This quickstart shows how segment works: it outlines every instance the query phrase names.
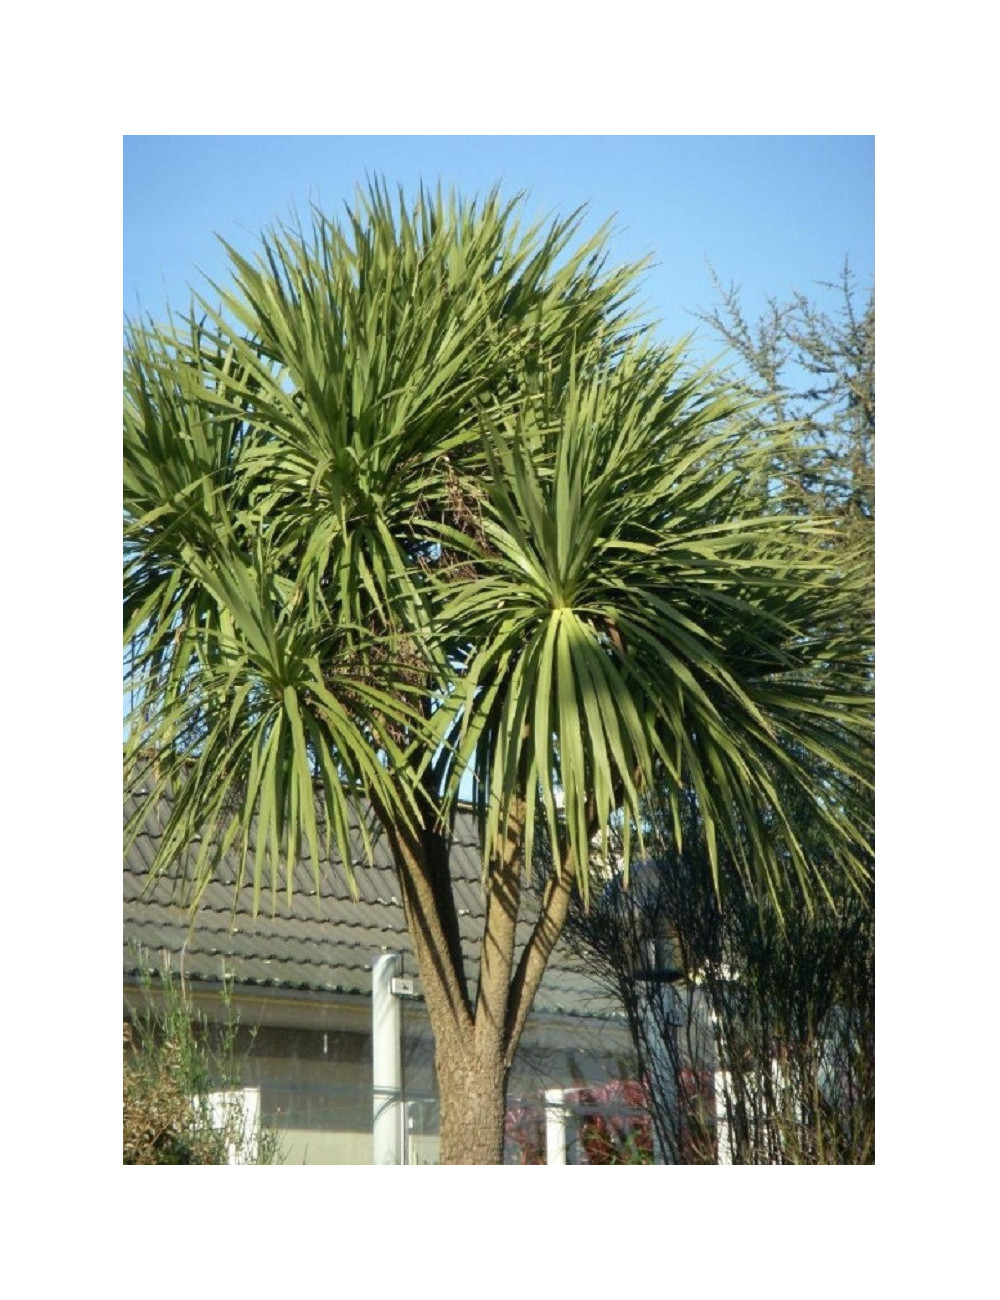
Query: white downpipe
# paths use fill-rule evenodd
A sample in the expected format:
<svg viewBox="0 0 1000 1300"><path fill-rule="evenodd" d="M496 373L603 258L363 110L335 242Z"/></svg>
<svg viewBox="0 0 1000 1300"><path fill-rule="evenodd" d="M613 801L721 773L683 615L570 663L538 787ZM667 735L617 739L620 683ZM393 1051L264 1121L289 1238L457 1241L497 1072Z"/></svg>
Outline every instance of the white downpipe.
<svg viewBox="0 0 1000 1300"><path fill-rule="evenodd" d="M565 1094L563 1089L551 1089L544 1092L546 1135L546 1165L566 1165L566 1121L567 1113L564 1102Z"/></svg>
<svg viewBox="0 0 1000 1300"><path fill-rule="evenodd" d="M377 958L373 965L372 977L373 1055L373 1164L403 1164L403 1146L402 1065L401 1042L402 1014L400 999L393 994L391 984L402 968L399 953L387 953Z"/></svg>

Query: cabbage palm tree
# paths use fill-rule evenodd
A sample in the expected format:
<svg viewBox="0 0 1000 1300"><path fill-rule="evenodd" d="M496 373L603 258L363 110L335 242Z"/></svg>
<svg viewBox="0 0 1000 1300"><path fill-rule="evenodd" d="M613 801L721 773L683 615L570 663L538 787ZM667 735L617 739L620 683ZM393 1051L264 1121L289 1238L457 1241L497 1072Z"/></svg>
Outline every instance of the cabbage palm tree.
<svg viewBox="0 0 1000 1300"><path fill-rule="evenodd" d="M721 840L755 887L779 899L790 878L809 896L815 879L785 789L803 798L849 872L863 872L867 827L851 792L870 778L868 656L855 610L865 583L819 525L784 516L757 486L771 450L740 437L740 404L708 376L686 374L679 350L655 344L629 311L638 268L606 269L604 233L577 245L579 218L525 231L495 192L480 206L422 193L411 209L374 186L339 226L316 213L311 229L275 229L253 264L231 249L232 281L186 321L133 326L127 339L125 387L126 637L133 646L128 684L137 702L126 745L127 780L142 771L171 809L154 870L184 870L196 899L222 853L236 844L256 889L275 888L304 851L318 874L323 841L352 869L352 829L370 810L392 849L435 1042L444 1162L500 1161L507 1077L530 1008L575 888L584 895L611 819L622 823L625 859L642 846L641 792L655 780L697 791L711 860ZM487 905L477 989L468 986L449 869L451 831L460 785L469 775L480 824ZM540 817L557 852L531 935L519 948L514 933Z"/></svg>

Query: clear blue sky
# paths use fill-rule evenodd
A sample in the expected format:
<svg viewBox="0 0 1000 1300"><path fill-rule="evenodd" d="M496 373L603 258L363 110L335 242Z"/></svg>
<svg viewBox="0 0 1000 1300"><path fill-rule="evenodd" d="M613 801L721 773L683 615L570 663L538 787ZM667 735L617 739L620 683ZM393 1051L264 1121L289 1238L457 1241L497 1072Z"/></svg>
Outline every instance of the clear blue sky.
<svg viewBox="0 0 1000 1300"><path fill-rule="evenodd" d="M529 215L564 214L587 204L587 229L614 217L612 256L623 261L651 253L654 264L645 280L643 300L665 339L696 329L691 312L714 303L709 262L723 281L741 284L745 308L756 314L768 296L785 297L797 288L812 294L818 281L835 280L847 256L865 288L874 277L874 138L869 136L784 137L658 136L583 137L253 136L130 137L124 141L124 312L161 316L168 301L175 308L187 308L189 284L200 284L199 270L215 278L225 274L225 257L214 237L217 233L246 253L254 249L260 229L314 203L338 214L368 173L413 191L421 180L472 195L499 183L506 196L527 190Z"/></svg>

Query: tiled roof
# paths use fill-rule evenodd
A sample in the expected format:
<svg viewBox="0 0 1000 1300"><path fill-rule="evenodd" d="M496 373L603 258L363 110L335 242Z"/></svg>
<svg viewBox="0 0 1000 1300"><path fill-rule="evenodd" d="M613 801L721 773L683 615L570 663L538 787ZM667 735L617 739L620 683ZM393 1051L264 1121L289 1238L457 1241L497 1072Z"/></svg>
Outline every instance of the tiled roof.
<svg viewBox="0 0 1000 1300"><path fill-rule="evenodd" d="M372 963L384 951L402 952L406 974L417 973L406 929L397 878L384 838L375 841L373 866L365 866L359 849L354 869L359 898L353 900L340 860L323 860L318 897L311 863L307 858L296 864L290 903L283 884L275 897L265 888L255 917L251 883L234 890L240 862L235 848L224 857L212 883L206 889L193 920L175 881L166 876L151 884L147 877L162 824L156 810L150 807L142 829L124 860L123 972L127 980L139 977L142 966L158 966L164 952L177 956L183 948L185 973L190 980L216 982L227 976L240 986L370 996ZM474 817L459 811L451 860L464 958L471 989L475 990L484 913L480 855ZM586 974L575 956L557 945L534 1005L534 1013L578 1016L619 1015L619 1010ZM522 920L518 927L518 952L528 937L531 920ZM127 797L124 814L128 820L137 804Z"/></svg>

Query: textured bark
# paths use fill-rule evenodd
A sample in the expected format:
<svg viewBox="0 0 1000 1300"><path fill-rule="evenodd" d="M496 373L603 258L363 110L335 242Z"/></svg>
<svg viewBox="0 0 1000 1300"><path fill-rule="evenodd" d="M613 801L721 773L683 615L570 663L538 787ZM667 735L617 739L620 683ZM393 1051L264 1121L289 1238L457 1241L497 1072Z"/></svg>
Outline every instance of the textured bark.
<svg viewBox="0 0 1000 1300"><path fill-rule="evenodd" d="M509 1050L509 1026L508 1019L521 881L524 805L516 804L510 811L505 829L501 832L493 849L486 884L486 910L481 952L480 978L475 1011L475 1041L477 1050L487 1059L499 1053L509 1068L513 1058L513 1049Z"/></svg>
<svg viewBox="0 0 1000 1300"><path fill-rule="evenodd" d="M480 1042L469 1051L462 1042L445 1037L437 1042L435 1057L440 1099L440 1159L442 1164L502 1164L507 1086L509 1071L499 1050L489 1050Z"/></svg>
<svg viewBox="0 0 1000 1300"><path fill-rule="evenodd" d="M486 909L480 957L480 977L471 1032L436 1032L436 1067L440 1104L440 1159L443 1164L502 1164L507 1085L514 1051L508 1042L508 1014L517 917L520 899L520 853L522 841L523 807L514 806L491 854L486 883Z"/></svg>
<svg viewBox="0 0 1000 1300"><path fill-rule="evenodd" d="M548 879L543 893L539 916L528 942L523 952L514 978L509 997L506 1037L511 1060L518 1043L551 954L564 926L572 893L574 875L572 859L567 852L559 872Z"/></svg>
<svg viewBox="0 0 1000 1300"><path fill-rule="evenodd" d="M407 927L414 949L429 1016L436 1041L442 1035L471 1039L473 1016L464 974L457 914L448 865L448 844L445 836L426 827L421 835L411 834L397 827L386 826L399 878Z"/></svg>

